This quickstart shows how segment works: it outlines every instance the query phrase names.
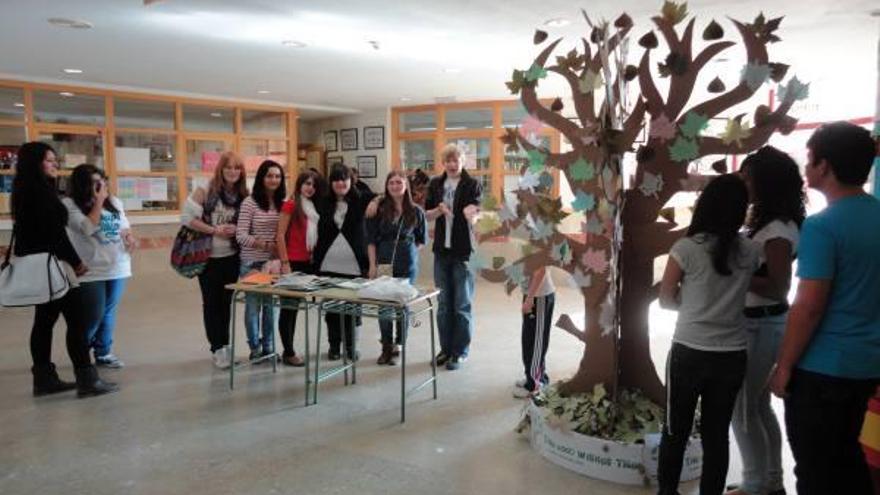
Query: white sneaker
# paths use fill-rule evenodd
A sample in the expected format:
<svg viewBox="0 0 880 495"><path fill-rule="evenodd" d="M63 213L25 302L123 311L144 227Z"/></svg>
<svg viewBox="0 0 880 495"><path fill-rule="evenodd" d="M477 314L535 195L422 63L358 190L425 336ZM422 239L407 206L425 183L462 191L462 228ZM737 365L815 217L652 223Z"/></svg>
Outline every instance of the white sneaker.
<svg viewBox="0 0 880 495"><path fill-rule="evenodd" d="M529 398L538 393L538 390L533 392L528 390L523 387L514 387L513 392L513 397L519 399L524 399Z"/></svg>
<svg viewBox="0 0 880 495"><path fill-rule="evenodd" d="M514 386L515 388L524 389L526 384L526 380L527 379L523 378L515 381Z"/></svg>
<svg viewBox="0 0 880 495"><path fill-rule="evenodd" d="M223 347L213 352L213 363L216 368L221 369L228 369L230 365L229 348L227 347Z"/></svg>

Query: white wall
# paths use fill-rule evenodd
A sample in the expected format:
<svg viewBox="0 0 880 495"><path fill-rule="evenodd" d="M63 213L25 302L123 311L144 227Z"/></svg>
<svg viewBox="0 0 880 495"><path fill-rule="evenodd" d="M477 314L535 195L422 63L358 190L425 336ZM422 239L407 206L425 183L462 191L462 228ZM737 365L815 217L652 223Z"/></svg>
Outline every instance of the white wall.
<svg viewBox="0 0 880 495"><path fill-rule="evenodd" d="M345 164L351 166L356 166L356 156L377 156L377 178L362 178L366 183L377 192L384 188L384 177L390 169L391 122L390 117L390 107L378 110L366 111L359 114L301 123L299 128L301 133L300 142L314 144L323 145L324 131L336 131L337 135L343 129L356 128L358 133L358 149L354 151L341 151L341 138L338 137L338 147L340 151L329 152L327 156L342 156ZM363 130L364 126L385 126L385 149L364 150Z"/></svg>

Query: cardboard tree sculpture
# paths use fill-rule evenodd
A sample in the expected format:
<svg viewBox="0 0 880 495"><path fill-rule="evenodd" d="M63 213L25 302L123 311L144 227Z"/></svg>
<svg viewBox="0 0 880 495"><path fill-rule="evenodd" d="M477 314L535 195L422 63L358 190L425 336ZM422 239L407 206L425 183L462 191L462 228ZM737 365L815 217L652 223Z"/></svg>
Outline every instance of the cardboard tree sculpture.
<svg viewBox="0 0 880 495"><path fill-rule="evenodd" d="M509 292L528 283L528 275L542 266L554 266L569 272L583 295L585 318L582 328L564 313L556 325L579 338L586 346L577 374L559 386L563 393L587 392L600 383L615 396L619 387L639 389L661 405L665 394L649 353L648 309L657 292L654 279L654 258L665 254L687 228L658 217L664 205L677 191L692 190L706 181L687 172L690 163L705 156L747 153L763 145L774 131L791 132L796 121L786 114L795 101L805 97L809 88L794 78L779 88L780 103L775 110L761 104L750 118L740 115L728 120L724 132L716 136L704 135L709 120L750 99L769 80L782 82L788 66L770 61L766 45L779 40L775 32L782 18L767 20L760 14L751 24L732 20L741 42L725 41L723 28L713 19L702 32L705 47L694 53L695 19L687 20L686 4L665 2L661 14L651 19L667 47L664 51L653 29L637 41L644 51L637 66L625 62L632 19L624 13L612 23L594 23L583 13L591 32L575 49L548 61L562 39L547 44L527 70L515 70L508 87L533 117L558 130L571 144L570 152L552 153L533 142L521 129L509 130L502 140L510 146L519 146L528 156L528 164L522 167L519 188L499 206L489 199L477 227L481 242L500 235L521 236L529 240L520 258L512 262L499 257L488 260L478 256L474 268L487 280L505 284ZM718 76L708 84L709 99L689 106L691 95L711 59L739 44L743 47L748 61L735 85L729 90ZM565 216L561 201L548 195L553 184L552 168L565 175L573 193L572 214L583 215L580 234L563 234L558 227ZM566 79L577 118L562 117L563 101L557 97L548 107L537 97L536 88L550 74ZM647 125L647 140L636 152L637 165L629 187L624 190L622 162ZM546 43L547 33L536 31L534 41L538 46ZM627 88L628 83L639 84L635 99ZM712 165L718 171L725 170L724 157ZM657 84L669 86L664 96ZM660 56L656 71L651 60Z"/></svg>

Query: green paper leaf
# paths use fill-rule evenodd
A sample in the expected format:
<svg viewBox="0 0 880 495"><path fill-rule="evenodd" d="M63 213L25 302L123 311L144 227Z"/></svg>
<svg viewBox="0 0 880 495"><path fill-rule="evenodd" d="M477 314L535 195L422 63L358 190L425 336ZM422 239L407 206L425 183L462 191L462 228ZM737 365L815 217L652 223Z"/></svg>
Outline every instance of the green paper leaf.
<svg viewBox="0 0 880 495"><path fill-rule="evenodd" d="M726 145L736 142L737 146L741 146L741 140L748 138L751 134L751 125L747 122L743 123L737 119L729 119L726 124L725 131L719 135L723 143Z"/></svg>
<svg viewBox="0 0 880 495"><path fill-rule="evenodd" d="M518 94L521 90L526 82L524 72L519 70L514 70L512 74L512 80L505 83L508 88L513 95Z"/></svg>
<svg viewBox="0 0 880 495"><path fill-rule="evenodd" d="M493 257L492 260L492 268L496 270L497 270L501 269L504 265L505 261L506 261L504 257Z"/></svg>
<svg viewBox="0 0 880 495"><path fill-rule="evenodd" d="M601 74L593 71L592 69L588 69L579 82L579 88L581 92L586 94L602 88L603 82L603 78Z"/></svg>
<svg viewBox="0 0 880 495"><path fill-rule="evenodd" d="M537 64L533 64L525 74L525 80L531 82L536 82L537 80L545 78L548 74L546 69Z"/></svg>
<svg viewBox="0 0 880 495"><path fill-rule="evenodd" d="M679 136L674 143L669 149L670 157L673 161L679 162L690 161L698 156L698 146L696 141L687 139L683 136Z"/></svg>
<svg viewBox="0 0 880 495"><path fill-rule="evenodd" d="M564 241L561 243L553 246L552 255L553 260L563 265L568 265L572 260L572 256L571 249L567 241Z"/></svg>
<svg viewBox="0 0 880 495"><path fill-rule="evenodd" d="M542 151L533 149L528 151L527 154L529 161L529 171L535 174L539 174L542 170L543 171L546 159L546 156Z"/></svg>
<svg viewBox="0 0 880 495"><path fill-rule="evenodd" d="M483 214L476 224L476 228L478 232L483 235L488 234L496 230L501 227L501 223L497 216L493 214Z"/></svg>
<svg viewBox="0 0 880 495"><path fill-rule="evenodd" d="M797 101L803 100L809 98L809 89L810 83L803 84L796 76L789 80L788 85L780 85L777 93L779 102L784 102L790 99Z"/></svg>
<svg viewBox="0 0 880 495"><path fill-rule="evenodd" d="M580 191L578 191L574 200L571 205L574 210L584 212L591 211L595 208L596 204L594 195Z"/></svg>
<svg viewBox="0 0 880 495"><path fill-rule="evenodd" d="M696 138L702 131L708 127L708 118L700 114L689 112L686 117L685 122L680 127L682 135L688 138Z"/></svg>
<svg viewBox="0 0 880 495"><path fill-rule="evenodd" d="M741 81L745 82L751 91L755 91L761 87L770 77L771 73L771 68L767 65L751 63L751 62L744 66L741 72Z"/></svg>
<svg viewBox="0 0 880 495"><path fill-rule="evenodd" d="M481 204L481 208L484 210L488 210L490 211L498 209L498 204L494 196L490 194L484 194Z"/></svg>
<svg viewBox="0 0 880 495"><path fill-rule="evenodd" d="M578 181L591 181L595 176L595 166L581 157L570 167L570 175L573 180Z"/></svg>

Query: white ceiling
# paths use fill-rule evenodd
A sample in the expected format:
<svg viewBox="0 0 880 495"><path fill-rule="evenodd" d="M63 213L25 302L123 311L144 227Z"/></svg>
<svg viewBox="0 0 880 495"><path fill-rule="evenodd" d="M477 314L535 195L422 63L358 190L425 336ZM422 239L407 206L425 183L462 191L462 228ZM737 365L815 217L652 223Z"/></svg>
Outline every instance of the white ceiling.
<svg viewBox="0 0 880 495"><path fill-rule="evenodd" d="M0 0L0 77L119 87L297 105L303 109L304 120L391 106L433 102L435 98L453 96L460 101L509 97L504 85L514 67L526 69L537 52L531 41L533 30L549 18L563 17L573 21L566 28L545 28L552 36L565 35L570 47L587 31L577 3L566 0L335 0L313 1L269 0L165 0L145 8L139 0ZM879 20L868 13L880 5L874 0L698 0L689 2L690 9L704 23L714 17L733 35L727 16L749 21L762 9L770 17L786 15L779 33L783 41L771 47L771 59L792 64L794 73L821 86L865 95L868 116L873 110ZM648 17L658 11L662 1L628 0L583 1L592 17L613 19L624 10L634 18L636 39L650 27ZM47 18L65 17L92 22L93 29L79 30L49 26ZM306 42L307 48L294 48L281 45L286 38ZM64 67L85 70L81 75L63 75ZM559 87L549 83L542 87L548 97ZM378 51L368 44L370 40L379 42ZM443 72L450 68L461 69L458 73Z"/></svg>

